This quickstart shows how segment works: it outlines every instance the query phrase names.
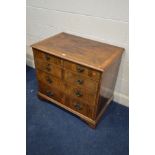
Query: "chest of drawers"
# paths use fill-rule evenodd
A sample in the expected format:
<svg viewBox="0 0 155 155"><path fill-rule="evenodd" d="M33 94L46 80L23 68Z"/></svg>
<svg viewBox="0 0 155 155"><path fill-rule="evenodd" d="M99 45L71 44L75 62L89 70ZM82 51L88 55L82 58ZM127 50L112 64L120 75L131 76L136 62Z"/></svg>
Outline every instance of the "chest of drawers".
<svg viewBox="0 0 155 155"><path fill-rule="evenodd" d="M39 97L59 106L65 109L78 116L92 127L96 127L96 126L102 115L113 98L113 93L121 59L122 54L125 49L118 47L98 42L65 33L61 33L54 36L39 42L32 45L36 70L36 74L38 82L38 95Z"/></svg>

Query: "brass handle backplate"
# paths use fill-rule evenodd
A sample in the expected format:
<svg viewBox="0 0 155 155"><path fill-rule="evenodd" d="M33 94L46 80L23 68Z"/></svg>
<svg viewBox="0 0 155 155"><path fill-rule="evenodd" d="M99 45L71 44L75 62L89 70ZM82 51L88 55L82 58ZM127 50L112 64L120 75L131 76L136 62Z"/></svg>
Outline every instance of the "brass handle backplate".
<svg viewBox="0 0 155 155"><path fill-rule="evenodd" d="M84 72L84 68L80 66L76 66L78 67L76 68L79 73L80 73Z"/></svg>
<svg viewBox="0 0 155 155"><path fill-rule="evenodd" d="M75 103L74 107L78 110L81 110L82 108L80 104L81 103Z"/></svg>
<svg viewBox="0 0 155 155"><path fill-rule="evenodd" d="M50 91L46 91L46 95L50 97L51 97L55 94L54 93Z"/></svg>
<svg viewBox="0 0 155 155"><path fill-rule="evenodd" d="M48 78L47 76L46 81L50 84L53 82L51 78L49 77Z"/></svg>
<svg viewBox="0 0 155 155"><path fill-rule="evenodd" d="M83 95L80 91L76 91L75 94L78 98L79 97L83 96Z"/></svg>
<svg viewBox="0 0 155 155"><path fill-rule="evenodd" d="M47 64L46 69L47 71L51 71L51 69L50 64Z"/></svg>
<svg viewBox="0 0 155 155"><path fill-rule="evenodd" d="M80 79L79 78L76 82L81 85L82 84L84 83L84 80Z"/></svg>
<svg viewBox="0 0 155 155"><path fill-rule="evenodd" d="M47 61L50 60L50 56L46 54L45 53L45 58Z"/></svg>

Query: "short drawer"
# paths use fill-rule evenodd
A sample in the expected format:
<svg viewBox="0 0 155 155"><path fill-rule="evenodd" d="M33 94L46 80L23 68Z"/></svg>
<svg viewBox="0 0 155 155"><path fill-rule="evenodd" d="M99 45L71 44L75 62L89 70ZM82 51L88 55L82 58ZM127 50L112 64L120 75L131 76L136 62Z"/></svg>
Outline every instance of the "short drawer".
<svg viewBox="0 0 155 155"><path fill-rule="evenodd" d="M94 79L92 80L97 80L97 82L100 78L101 74L100 72L95 70L81 65L68 61L64 61L64 68L71 70L79 74L80 75L89 76L87 77Z"/></svg>
<svg viewBox="0 0 155 155"><path fill-rule="evenodd" d="M65 98L64 93L57 89L53 87L49 87L49 86L42 82L39 82L39 91L43 94L59 102L63 103L64 101L64 96Z"/></svg>
<svg viewBox="0 0 155 155"><path fill-rule="evenodd" d="M56 77L61 78L62 76L62 70L59 66L45 62L36 60L35 61L36 68L44 71Z"/></svg>
<svg viewBox="0 0 155 155"><path fill-rule="evenodd" d="M82 101L86 101L89 105L94 105L96 100L96 93L92 94L89 94L87 90L82 88L70 87L72 86L68 85L66 86L67 90L66 88L66 93L72 97Z"/></svg>
<svg viewBox="0 0 155 155"><path fill-rule="evenodd" d="M84 102L82 102L76 99L72 98L68 96L66 96L65 99L65 103L63 104L67 104L67 106L76 111L90 118L94 117L93 116L93 110L94 110L93 106L91 106L87 104Z"/></svg>
<svg viewBox="0 0 155 155"><path fill-rule="evenodd" d="M44 62L55 64L61 66L62 64L62 60L61 59L57 57L46 53L35 49L33 49L34 53L34 57L35 59L41 61L39 60L44 61L46 61Z"/></svg>
<svg viewBox="0 0 155 155"><path fill-rule="evenodd" d="M38 80L44 83L49 86L58 88L58 89L62 91L65 90L64 84L63 84L62 80L55 77L45 72L40 70L36 70L37 78Z"/></svg>
<svg viewBox="0 0 155 155"><path fill-rule="evenodd" d="M64 78L67 83L71 83L72 84L76 87L79 86L77 87L85 88L89 91L87 92L93 93L97 91L98 85L98 80L97 82L88 78L86 78L83 76L82 76L79 74L74 73L66 69L64 72Z"/></svg>

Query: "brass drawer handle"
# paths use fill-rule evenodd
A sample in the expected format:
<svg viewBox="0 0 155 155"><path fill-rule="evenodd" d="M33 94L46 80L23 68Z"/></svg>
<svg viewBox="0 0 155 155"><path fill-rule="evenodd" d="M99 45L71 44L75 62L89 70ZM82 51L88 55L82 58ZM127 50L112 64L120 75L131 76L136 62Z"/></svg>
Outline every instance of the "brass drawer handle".
<svg viewBox="0 0 155 155"><path fill-rule="evenodd" d="M53 82L52 79L51 80L49 76L48 78L47 76L46 81L50 84Z"/></svg>
<svg viewBox="0 0 155 155"><path fill-rule="evenodd" d="M46 68L47 71L51 71L51 68L47 67Z"/></svg>
<svg viewBox="0 0 155 155"><path fill-rule="evenodd" d="M46 95L50 97L54 96L54 93L50 91L46 91Z"/></svg>
<svg viewBox="0 0 155 155"><path fill-rule="evenodd" d="M80 73L84 72L84 68L80 66L76 66L78 67L76 68L79 73Z"/></svg>
<svg viewBox="0 0 155 155"><path fill-rule="evenodd" d="M80 79L79 78L76 82L81 85L82 84L84 83L84 80Z"/></svg>
<svg viewBox="0 0 155 155"><path fill-rule="evenodd" d="M50 56L46 54L45 53L45 58L48 62L50 60Z"/></svg>
<svg viewBox="0 0 155 155"><path fill-rule="evenodd" d="M76 110L81 110L82 108L80 104L81 103L75 103L74 108L75 106Z"/></svg>
<svg viewBox="0 0 155 155"><path fill-rule="evenodd" d="M47 71L51 71L50 64L47 64L46 69Z"/></svg>
<svg viewBox="0 0 155 155"><path fill-rule="evenodd" d="M82 97L83 95L80 91L76 91L75 94L77 97Z"/></svg>

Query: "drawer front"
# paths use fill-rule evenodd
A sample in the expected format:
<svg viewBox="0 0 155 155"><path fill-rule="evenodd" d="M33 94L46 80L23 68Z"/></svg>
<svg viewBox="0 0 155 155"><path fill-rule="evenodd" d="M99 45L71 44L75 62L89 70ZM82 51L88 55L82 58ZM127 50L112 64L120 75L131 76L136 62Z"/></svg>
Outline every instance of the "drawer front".
<svg viewBox="0 0 155 155"><path fill-rule="evenodd" d="M92 94L93 93L97 91L98 86L98 82L92 80L88 78L86 78L80 75L81 74L76 74L67 70L65 70L64 73L64 78L67 83L72 83L75 87L79 86L77 87L85 88L89 91L88 92Z"/></svg>
<svg viewBox="0 0 155 155"><path fill-rule="evenodd" d="M57 88L57 89L62 91L65 90L64 84L63 84L62 80L55 77L47 73L40 70L38 70L36 71L37 77L37 79L42 82L49 86Z"/></svg>
<svg viewBox="0 0 155 155"><path fill-rule="evenodd" d="M89 105L94 105L96 100L96 93L92 94L93 95L89 94L88 94L87 90L80 88L69 87L71 86L69 85L66 86L67 90L66 88L66 93L70 96L79 100L87 102Z"/></svg>
<svg viewBox="0 0 155 155"><path fill-rule="evenodd" d="M87 77L94 79L92 80L97 80L97 82L100 78L101 73L100 72L86 67L78 64L67 61L64 61L64 68L71 70L79 74L80 75L89 76Z"/></svg>
<svg viewBox="0 0 155 155"><path fill-rule="evenodd" d="M35 59L41 61L39 60L44 61L46 61L44 62L55 64L61 66L62 64L62 60L59 58L55 56L51 55L48 54L35 49L33 49L34 51L34 57Z"/></svg>
<svg viewBox="0 0 155 155"><path fill-rule="evenodd" d="M62 70L59 66L45 62L41 61L36 60L38 61L35 61L36 68L44 71L50 74L51 74L56 77L61 78L62 76Z"/></svg>
<svg viewBox="0 0 155 155"><path fill-rule="evenodd" d="M64 101L64 97L65 97L63 93L57 89L53 87L51 87L42 82L39 82L39 91L45 95L59 102L63 103Z"/></svg>
<svg viewBox="0 0 155 155"><path fill-rule="evenodd" d="M92 106L87 105L87 104L76 99L74 99L68 96L66 96L65 99L65 103L63 104L67 104L67 106L76 111L90 118L92 118L93 114L93 110L94 110Z"/></svg>

